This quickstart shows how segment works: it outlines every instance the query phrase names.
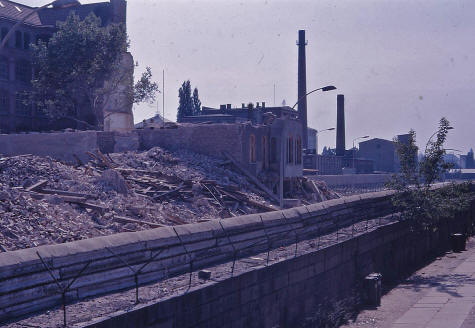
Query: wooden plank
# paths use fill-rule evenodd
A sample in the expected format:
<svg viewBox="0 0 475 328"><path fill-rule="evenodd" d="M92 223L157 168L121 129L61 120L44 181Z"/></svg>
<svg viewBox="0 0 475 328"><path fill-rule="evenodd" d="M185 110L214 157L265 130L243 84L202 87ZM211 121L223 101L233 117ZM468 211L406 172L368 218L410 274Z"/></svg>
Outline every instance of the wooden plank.
<svg viewBox="0 0 475 328"><path fill-rule="evenodd" d="M125 168L114 168L119 172L128 174L129 173L134 173L147 174L157 176L163 176L163 173L156 171L143 170L139 169Z"/></svg>
<svg viewBox="0 0 475 328"><path fill-rule="evenodd" d="M96 152L98 157L104 166L105 166L112 169L113 167L112 163L109 161L99 149L97 149Z"/></svg>
<svg viewBox="0 0 475 328"><path fill-rule="evenodd" d="M230 160L231 160L236 167L244 174L257 186L262 190L270 197L275 201L278 203L280 202L279 198L268 188L262 183L253 175L239 164L231 155L225 152L223 152L224 156L225 156Z"/></svg>
<svg viewBox="0 0 475 328"><path fill-rule="evenodd" d="M179 191L184 188L185 188L185 186L182 182L182 184L176 188L172 190L170 190L155 196L153 196L154 199L158 199L162 198L166 196L169 196Z"/></svg>
<svg viewBox="0 0 475 328"><path fill-rule="evenodd" d="M180 218L176 216L172 215L169 214L167 217L168 220L175 223L175 224L180 225L186 224L186 222Z"/></svg>
<svg viewBox="0 0 475 328"><path fill-rule="evenodd" d="M48 182L48 180L43 179L38 182L27 188L26 187L26 191L30 192L31 191L36 191L40 189L45 186Z"/></svg>
<svg viewBox="0 0 475 328"><path fill-rule="evenodd" d="M75 192L66 191L51 189L41 189L41 190L36 191L42 194L49 194L65 196L79 197L86 198L97 198L90 194L79 193Z"/></svg>
<svg viewBox="0 0 475 328"><path fill-rule="evenodd" d="M149 222L143 221L125 217L119 216L114 216L113 220L120 223L132 223L142 225L147 225L153 228L165 227L163 226L165 225Z"/></svg>

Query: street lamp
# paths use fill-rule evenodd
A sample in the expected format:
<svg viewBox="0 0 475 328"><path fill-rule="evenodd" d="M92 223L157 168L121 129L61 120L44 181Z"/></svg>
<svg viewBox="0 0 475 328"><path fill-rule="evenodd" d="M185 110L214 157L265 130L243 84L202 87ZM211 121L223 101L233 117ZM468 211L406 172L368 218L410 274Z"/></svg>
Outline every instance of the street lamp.
<svg viewBox="0 0 475 328"><path fill-rule="evenodd" d="M3 39L0 45L0 52L4 47L12 35L20 25L24 23L26 20L37 12L51 5L53 5L59 1L61 0L56 0L54 1L49 3L35 9L25 16L13 26Z"/></svg>
<svg viewBox="0 0 475 328"><path fill-rule="evenodd" d="M425 152L423 153L426 153L428 146L432 139L439 131L437 130L438 131L434 132L428 140L428 142L426 143ZM451 130L455 128L449 126L448 128L447 126L447 130Z"/></svg>
<svg viewBox="0 0 475 328"><path fill-rule="evenodd" d="M316 154L318 154L318 134L322 132L328 131L332 131L336 129L333 127L331 128L329 128L321 130L316 130L316 136L317 140L316 149Z"/></svg>
<svg viewBox="0 0 475 328"><path fill-rule="evenodd" d="M331 86L320 87L322 88L315 89L309 92L303 96L298 99L296 103L292 106L292 109L295 109L295 106L304 98L308 95L317 91L322 90L322 92L331 91L331 90L335 90L338 89L334 86L330 85Z"/></svg>
<svg viewBox="0 0 475 328"><path fill-rule="evenodd" d="M366 139L370 137L369 135L365 135L367 136L358 137L354 139L353 140L352 156L353 158L353 168L355 169L355 173L356 173L355 160L355 141L361 139Z"/></svg>

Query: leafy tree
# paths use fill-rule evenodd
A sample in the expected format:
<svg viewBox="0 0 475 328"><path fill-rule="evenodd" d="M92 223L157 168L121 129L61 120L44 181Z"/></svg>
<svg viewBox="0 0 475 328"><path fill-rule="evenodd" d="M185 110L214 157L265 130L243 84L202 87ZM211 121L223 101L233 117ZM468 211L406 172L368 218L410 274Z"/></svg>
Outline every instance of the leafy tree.
<svg viewBox="0 0 475 328"><path fill-rule="evenodd" d="M199 98L198 90L196 87L193 92L192 100L193 110L193 115L200 115L201 113L201 102Z"/></svg>
<svg viewBox="0 0 475 328"><path fill-rule="evenodd" d="M152 74L149 67L135 86L133 80L133 63L129 69L124 68L123 57L129 47L125 28L121 25L113 24L103 27L100 19L92 13L81 21L78 15L71 13L65 21L58 23L58 30L47 42L39 41L37 45L32 45L32 58L36 73L32 83L32 90L29 94L29 101L42 108L51 119L67 118L83 124L90 128L102 128L104 123L104 109L119 93L124 104L130 106L134 103L145 101L153 101L158 88L157 84L151 81Z"/></svg>
<svg viewBox="0 0 475 328"><path fill-rule="evenodd" d="M396 137L396 149L400 162L400 173L394 175L388 186L396 191L392 199L393 204L400 213L402 219L410 220L413 230L422 230L437 229L440 219L453 217L457 212L465 210L469 206L471 197L468 184L459 184L451 183L439 188L434 188L434 184L441 179L450 166L445 164L443 158L445 154L444 144L446 140L448 132L452 128L446 118L442 118L439 123L439 128L433 136L437 136L435 140L429 139L426 145L422 160L418 163L417 159L418 149L416 145L416 134L412 129L409 133L408 142L400 142Z"/></svg>
<svg viewBox="0 0 475 328"><path fill-rule="evenodd" d="M155 101L157 92L161 92L158 89L158 84L152 81L152 72L150 67L146 67L146 71L142 73L141 78L136 82L134 86L133 99L133 103L140 103L145 102L152 103Z"/></svg>
<svg viewBox="0 0 475 328"><path fill-rule="evenodd" d="M184 117L188 116L192 116L193 114L194 107L193 106L193 99L191 93L191 84L190 80L188 80L183 82L182 86L180 87L178 97L179 95L179 106L177 112L177 122L181 122Z"/></svg>

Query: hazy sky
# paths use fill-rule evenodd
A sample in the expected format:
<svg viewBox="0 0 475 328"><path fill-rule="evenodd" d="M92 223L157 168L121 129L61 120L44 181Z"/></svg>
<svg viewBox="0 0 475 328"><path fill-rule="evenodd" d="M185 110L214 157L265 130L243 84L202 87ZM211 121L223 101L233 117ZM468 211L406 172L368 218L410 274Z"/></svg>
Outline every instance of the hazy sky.
<svg viewBox="0 0 475 328"><path fill-rule="evenodd" d="M131 41L131 51L141 68L151 66L156 80L162 85L162 69L165 69L165 113L167 118L175 120L178 101L178 89L184 79L191 79L192 85L198 87L203 105L213 107L229 102L238 107L243 102L265 101L268 106L273 104L273 86L276 85L276 104L280 105L284 98L290 106L297 101L297 36L299 28L307 30L307 90L330 84L337 86L337 91L313 94L308 97L309 125L319 130L336 126L336 93L345 94L347 148L351 147L353 138L364 135L389 139L412 128L418 133L419 144L423 144L436 129L439 118L446 116L455 128L450 134L447 147L459 149L466 153L475 143L475 1L405 0L390 1L376 0L340 1L252 0L188 1L128 0L128 30ZM152 116L158 106L143 105L135 109L135 121ZM325 132L320 135L320 150L325 145L335 147L335 132ZM24 4L39 5L47 1L23 0ZM160 113L162 108L160 95L159 104Z"/></svg>

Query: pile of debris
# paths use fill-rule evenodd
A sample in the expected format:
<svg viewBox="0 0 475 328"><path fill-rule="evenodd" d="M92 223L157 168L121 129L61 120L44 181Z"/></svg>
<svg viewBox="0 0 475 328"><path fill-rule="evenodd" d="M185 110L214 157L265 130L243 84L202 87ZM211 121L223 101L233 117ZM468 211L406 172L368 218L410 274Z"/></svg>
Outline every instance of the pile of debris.
<svg viewBox="0 0 475 328"><path fill-rule="evenodd" d="M185 151L169 152L158 147L145 152L130 152L105 155L98 151L89 154L90 162L82 163L78 157L76 166L67 165L49 158L28 155L0 158L0 252L37 246L45 244L60 243L97 236L148 229L169 225L177 225L261 212L278 210L275 198L257 179L238 171L235 163ZM306 203L315 202L339 196L330 193L326 188L302 179L301 188Z"/></svg>

